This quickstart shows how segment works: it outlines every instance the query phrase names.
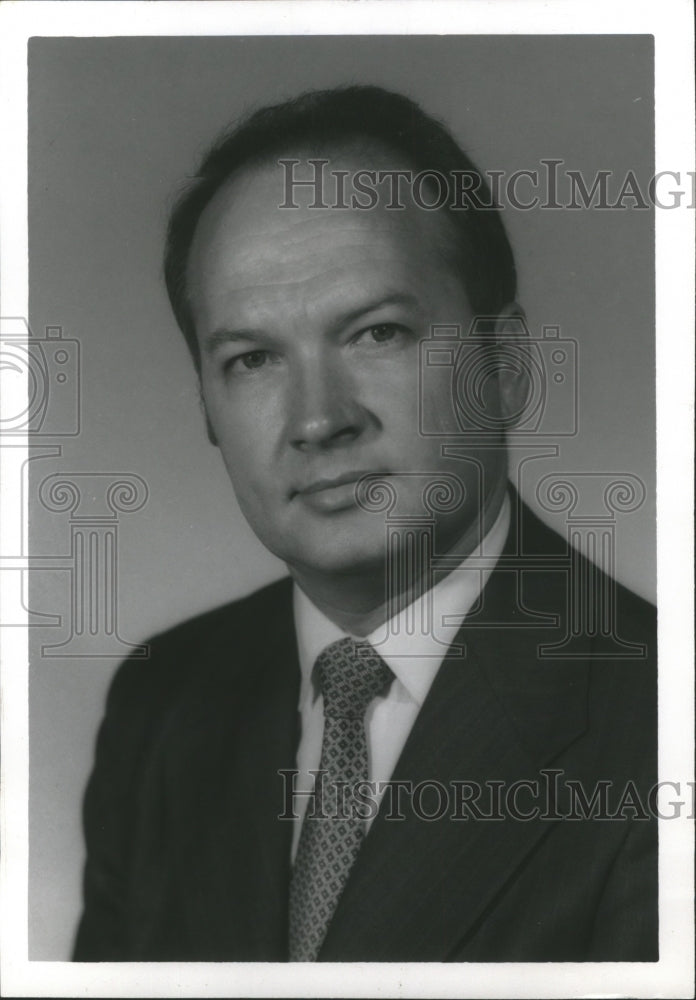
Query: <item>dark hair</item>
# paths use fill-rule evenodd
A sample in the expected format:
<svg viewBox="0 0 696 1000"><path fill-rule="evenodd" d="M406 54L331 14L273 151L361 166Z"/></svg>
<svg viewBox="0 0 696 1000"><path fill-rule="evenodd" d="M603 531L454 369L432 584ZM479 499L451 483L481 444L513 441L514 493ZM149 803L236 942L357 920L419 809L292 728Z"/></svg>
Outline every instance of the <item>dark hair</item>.
<svg viewBox="0 0 696 1000"><path fill-rule="evenodd" d="M186 277L188 259L195 231L203 211L223 184L241 169L267 160L273 156L293 156L304 148L324 148L331 145L370 141L404 156L417 170L436 171L452 184L452 171L463 171L470 175L480 204L491 204L490 190L484 178L442 123L422 110L413 100L378 87L357 85L304 93L297 98L255 111L222 135L204 157L198 170L177 201L169 219L164 262L165 282L174 314L197 366L201 360L187 298ZM465 208L452 208L451 196L441 209L452 222L464 265L462 281L474 312L493 316L506 304L515 300L516 272L512 251L497 207L483 208L467 203Z"/></svg>

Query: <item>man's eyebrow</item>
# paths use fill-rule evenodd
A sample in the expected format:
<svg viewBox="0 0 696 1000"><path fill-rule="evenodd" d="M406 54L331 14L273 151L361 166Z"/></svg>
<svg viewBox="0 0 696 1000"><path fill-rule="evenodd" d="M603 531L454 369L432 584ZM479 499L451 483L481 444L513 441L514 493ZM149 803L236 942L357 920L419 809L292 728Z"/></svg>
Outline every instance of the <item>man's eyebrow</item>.
<svg viewBox="0 0 696 1000"><path fill-rule="evenodd" d="M410 293L398 293L388 294L373 301L369 301L348 312L341 315L337 325L341 327L347 326L362 316L385 306L396 305L411 307L418 307L419 303L418 299Z"/></svg>
<svg viewBox="0 0 696 1000"><path fill-rule="evenodd" d="M260 333L252 329L230 330L222 328L215 331L204 339L204 348L207 353L212 353L221 345L231 342L246 341L254 340Z"/></svg>

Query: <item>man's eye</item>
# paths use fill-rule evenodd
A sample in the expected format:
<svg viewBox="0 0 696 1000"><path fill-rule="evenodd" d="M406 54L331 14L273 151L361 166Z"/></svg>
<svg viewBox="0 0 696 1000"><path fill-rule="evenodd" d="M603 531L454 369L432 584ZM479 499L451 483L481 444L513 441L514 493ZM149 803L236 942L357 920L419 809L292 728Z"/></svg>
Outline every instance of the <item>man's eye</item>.
<svg viewBox="0 0 696 1000"><path fill-rule="evenodd" d="M358 335L357 340L362 342L382 344L390 342L397 338L399 334L403 332L403 328L394 323L384 323L382 324L377 324L367 328Z"/></svg>
<svg viewBox="0 0 696 1000"><path fill-rule="evenodd" d="M230 361L228 366L231 370L244 371L244 370L251 371L259 369L263 367L267 361L268 357L268 352L264 350L254 350L238 356Z"/></svg>
<svg viewBox="0 0 696 1000"><path fill-rule="evenodd" d="M373 339L377 342L384 342L394 338L397 332L397 328L392 324L381 324L370 328L370 333Z"/></svg>

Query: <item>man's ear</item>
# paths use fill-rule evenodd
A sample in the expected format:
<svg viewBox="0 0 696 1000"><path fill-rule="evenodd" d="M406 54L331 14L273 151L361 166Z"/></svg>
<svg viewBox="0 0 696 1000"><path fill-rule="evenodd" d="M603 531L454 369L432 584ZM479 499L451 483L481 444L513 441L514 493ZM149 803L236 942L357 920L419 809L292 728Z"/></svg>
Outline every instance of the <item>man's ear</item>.
<svg viewBox="0 0 696 1000"><path fill-rule="evenodd" d="M507 427L513 427L525 413L532 391L530 361L530 340L524 311L518 303L512 302L503 307L500 311L494 327L498 360L498 378L501 415Z"/></svg>
<svg viewBox="0 0 696 1000"><path fill-rule="evenodd" d="M199 380L198 392L199 390L199 404L204 416L208 439L211 445L218 447L218 441L212 426L205 402L201 385Z"/></svg>

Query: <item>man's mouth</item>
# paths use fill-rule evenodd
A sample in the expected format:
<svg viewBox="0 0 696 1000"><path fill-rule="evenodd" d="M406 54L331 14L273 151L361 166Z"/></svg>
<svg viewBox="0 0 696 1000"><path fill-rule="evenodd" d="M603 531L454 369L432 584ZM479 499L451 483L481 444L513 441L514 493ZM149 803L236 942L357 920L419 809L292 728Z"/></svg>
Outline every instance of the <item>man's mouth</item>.
<svg viewBox="0 0 696 1000"><path fill-rule="evenodd" d="M380 473L376 473L372 470L356 470L346 472L334 477L321 477L295 489L291 494L291 499L298 498L311 508L320 511L330 511L346 509L356 505L356 485L364 476L387 475Z"/></svg>

